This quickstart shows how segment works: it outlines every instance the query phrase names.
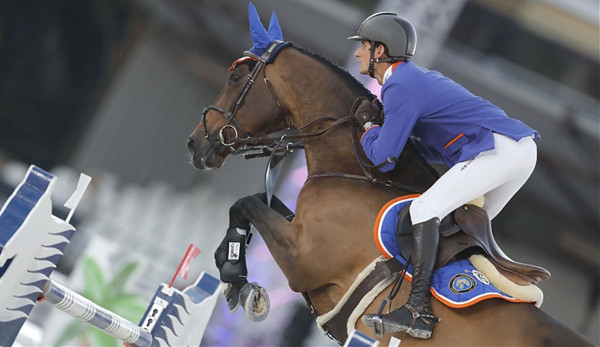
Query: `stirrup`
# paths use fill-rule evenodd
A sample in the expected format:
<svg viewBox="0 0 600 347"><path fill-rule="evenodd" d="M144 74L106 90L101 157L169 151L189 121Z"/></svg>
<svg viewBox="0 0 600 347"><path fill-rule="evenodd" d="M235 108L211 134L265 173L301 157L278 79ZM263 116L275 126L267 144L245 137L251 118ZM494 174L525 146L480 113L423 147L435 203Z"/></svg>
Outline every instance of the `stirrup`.
<svg viewBox="0 0 600 347"><path fill-rule="evenodd" d="M372 318L373 320L372 321L373 325L372 326L374 333L377 337L383 337L384 333L384 330L383 321L380 315L376 315Z"/></svg>
<svg viewBox="0 0 600 347"><path fill-rule="evenodd" d="M390 313L382 316L380 313L364 315L362 318L364 324L372 328L377 337L382 337L385 333L404 332L415 338L426 339L430 338L434 329L436 323L441 322L441 319L427 312L420 312L413 306L407 304ZM397 320L400 318L398 315L404 315L405 318L412 318L412 322L406 322L402 323ZM423 319L431 321L427 324Z"/></svg>
<svg viewBox="0 0 600 347"><path fill-rule="evenodd" d="M362 320L365 325L373 329L374 335L380 338L383 337L385 333L389 332L390 331L386 331L384 321L381 315L379 314L367 314L362 316Z"/></svg>
<svg viewBox="0 0 600 347"><path fill-rule="evenodd" d="M377 337L383 337L385 332L384 323L382 317L382 313L387 303L388 305L388 313L390 313L392 301L396 296L401 286L411 260L410 255L407 261L402 268L401 271L396 274L396 278L393 283L392 289L386 298L384 298L376 314L367 314L362 317L363 323L373 329L374 333Z"/></svg>

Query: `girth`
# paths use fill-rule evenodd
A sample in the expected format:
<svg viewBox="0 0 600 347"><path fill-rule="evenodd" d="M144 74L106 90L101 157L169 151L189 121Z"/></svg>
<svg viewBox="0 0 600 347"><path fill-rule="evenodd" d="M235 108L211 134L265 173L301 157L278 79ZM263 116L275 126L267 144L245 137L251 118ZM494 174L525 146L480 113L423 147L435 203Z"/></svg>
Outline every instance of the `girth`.
<svg viewBox="0 0 600 347"><path fill-rule="evenodd" d="M322 326L327 336L336 341L341 345L345 342L348 337L347 330L347 322L350 316L365 295L371 291L374 287L382 281L401 270L403 266L400 262L393 258L377 263L374 270L368 275L364 279L356 288L342 307L338 313L325 323ZM311 303L307 293L302 293L311 311L316 316L320 315L315 310Z"/></svg>

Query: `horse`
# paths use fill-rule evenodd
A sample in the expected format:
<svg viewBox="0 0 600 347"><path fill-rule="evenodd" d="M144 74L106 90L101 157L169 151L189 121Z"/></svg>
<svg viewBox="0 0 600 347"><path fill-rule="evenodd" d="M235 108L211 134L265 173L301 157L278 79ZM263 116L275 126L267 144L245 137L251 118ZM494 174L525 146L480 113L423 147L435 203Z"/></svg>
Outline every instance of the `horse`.
<svg viewBox="0 0 600 347"><path fill-rule="evenodd" d="M354 295L367 296L364 292L357 294L359 279L369 275L365 269L380 268L381 253L373 240L373 227L381 207L395 198L423 192L438 178L436 171L423 160L414 144L408 143L392 174L382 174L364 162L364 155L355 140L361 133L351 114L355 100L360 97L375 98L372 94L349 73L326 57L288 42L274 41L260 57L249 52L232 65L226 84L213 104L204 109L200 122L187 139L192 164L199 170L217 169L222 166L228 156L256 151L274 155L301 145L304 149L308 173L307 179L298 196L294 214L277 197L264 193L244 197L236 201L229 210L229 226L223 241L214 254L223 281L229 283L230 291L225 293L231 310L237 308L239 292L248 291L247 273L244 254L251 226L257 230L294 292L303 293L313 312L321 317L332 313L340 301L346 301ZM532 304L514 303L499 299L490 299L466 308L452 308L432 299L433 311L442 319L429 340L414 339L403 333L377 334L360 320L361 315L376 312L392 290L392 281L383 282L379 279L380 290L371 293L372 298L364 302L347 328L360 331L379 341L381 345L388 345L393 337L402 340L402 345L461 346L501 345L520 346L593 345L585 337L564 325ZM404 281L397 290L397 295L387 303L391 310L404 304L410 291L410 283ZM253 294L250 306L243 303L245 310L264 310L264 298L260 291ZM347 336L347 331L327 333L341 345ZM296 132L280 134L283 130L292 128ZM398 269L391 269L386 275L393 276Z"/></svg>

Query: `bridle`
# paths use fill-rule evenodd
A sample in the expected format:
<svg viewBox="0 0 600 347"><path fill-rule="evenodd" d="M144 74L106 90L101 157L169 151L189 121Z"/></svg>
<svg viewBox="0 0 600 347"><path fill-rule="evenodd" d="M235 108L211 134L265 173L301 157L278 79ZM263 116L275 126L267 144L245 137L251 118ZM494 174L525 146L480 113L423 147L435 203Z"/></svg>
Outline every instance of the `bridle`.
<svg viewBox="0 0 600 347"><path fill-rule="evenodd" d="M275 41L270 44L264 53L260 56L248 51L244 52L244 58L236 60L230 69L231 70L240 62L249 59L256 61L255 65L245 79L246 83L237 98L231 110L226 110L218 106L210 105L204 108L201 120L204 130L204 137L210 142L212 146L219 144L229 149L234 156L252 149L244 147L241 149L236 149L234 145L242 142L246 146L255 139L244 128L235 117L237 112L242 106L247 95L262 70L263 79L269 90L279 113L284 114L278 97L270 81L266 75L266 65L274 60L274 53L290 44L289 42ZM228 122L215 134L210 134L206 125L206 115L210 110L214 110L223 116ZM233 136L228 139L224 136L226 131L233 131ZM242 137L239 136L241 132Z"/></svg>
<svg viewBox="0 0 600 347"><path fill-rule="evenodd" d="M249 91L256 81L262 71L263 80L267 86L280 115L284 116L283 108L274 88L266 74L266 65L272 62L280 50L292 44L276 40L270 44L264 53L260 56L248 51L244 52L244 57L235 61L230 70L238 63L249 59L257 62L245 79L246 81L231 110L226 110L218 106L210 105L204 108L201 120L204 130L204 138L208 140L212 147L220 145L229 149L232 155L244 154L246 158L268 156L274 151L289 151L303 147L299 140L319 136L339 125L355 121L353 117L349 116L338 119L334 117L323 117L314 120L297 129L298 134L292 134L286 133L277 137L253 137L239 122L235 117L238 111L242 106ZM228 121L215 133L209 133L206 124L206 115L211 110L216 111ZM316 124L324 121L332 121L328 128L312 133L300 133ZM233 136L226 138L225 132L232 131ZM243 145L236 149L234 145Z"/></svg>

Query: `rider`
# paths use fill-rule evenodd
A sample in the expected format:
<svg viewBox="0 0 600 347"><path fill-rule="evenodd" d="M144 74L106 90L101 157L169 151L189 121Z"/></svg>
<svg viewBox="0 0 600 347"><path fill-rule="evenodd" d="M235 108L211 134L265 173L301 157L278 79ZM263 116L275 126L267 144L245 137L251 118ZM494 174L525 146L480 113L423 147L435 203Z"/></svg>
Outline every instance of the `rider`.
<svg viewBox="0 0 600 347"><path fill-rule="evenodd" d="M413 201L410 207L413 240L412 261L413 272L411 293L405 305L381 317L385 332L404 331L417 338L430 338L436 321L430 303L430 289L437 252L440 220L459 207L481 196L485 197L484 208L492 220L528 179L536 165L537 149L534 139L540 139L538 132L521 122L507 116L503 110L470 92L462 86L439 73L418 66L411 61L416 49L416 33L411 23L394 13L384 12L371 15L363 21L356 35L348 38L362 43L354 53L359 62L361 74L368 74L382 86L381 97L385 118L377 125L381 110L366 100L361 101L354 114L364 132L361 138L361 144L368 158L376 165L383 164L378 170L385 172L392 170L409 137L416 141L428 161L445 163L449 169L425 192ZM364 319L369 326L375 323Z"/></svg>

